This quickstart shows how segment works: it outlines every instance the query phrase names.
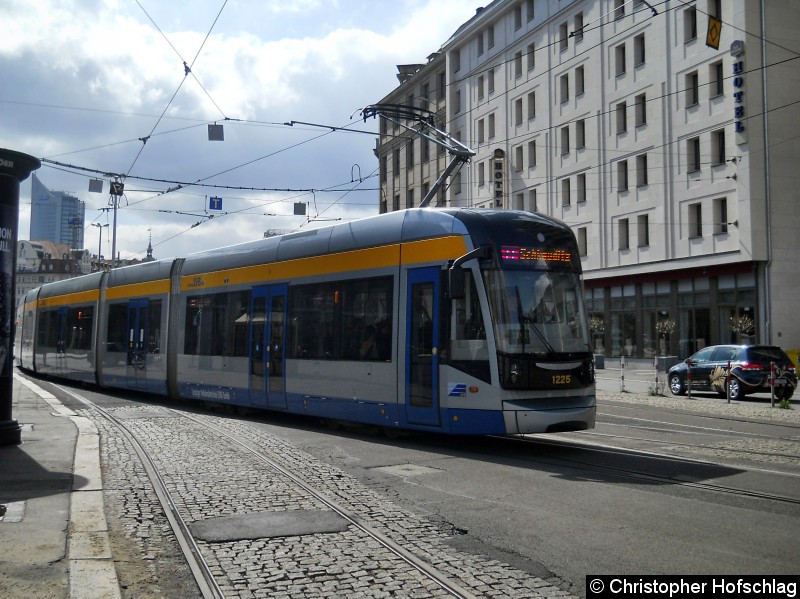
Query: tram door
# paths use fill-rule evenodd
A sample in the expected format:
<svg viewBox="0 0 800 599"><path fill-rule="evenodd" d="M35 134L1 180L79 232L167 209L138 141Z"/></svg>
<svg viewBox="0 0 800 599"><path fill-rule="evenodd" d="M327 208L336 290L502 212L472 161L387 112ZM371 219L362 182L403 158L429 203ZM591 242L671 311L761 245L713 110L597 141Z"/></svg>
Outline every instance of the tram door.
<svg viewBox="0 0 800 599"><path fill-rule="evenodd" d="M128 387L136 389L147 389L146 371L148 347L147 336L148 325L147 321L149 300L145 299L129 300L128 307L127 365L127 381Z"/></svg>
<svg viewBox="0 0 800 599"><path fill-rule="evenodd" d="M409 422L436 426L440 425L438 386L438 371L439 285L440 269L435 267L408 270L408 279L406 347L406 414Z"/></svg>
<svg viewBox="0 0 800 599"><path fill-rule="evenodd" d="M253 289L250 318L250 398L252 404L282 409L287 407L285 387L285 351L287 292L287 285L259 286Z"/></svg>

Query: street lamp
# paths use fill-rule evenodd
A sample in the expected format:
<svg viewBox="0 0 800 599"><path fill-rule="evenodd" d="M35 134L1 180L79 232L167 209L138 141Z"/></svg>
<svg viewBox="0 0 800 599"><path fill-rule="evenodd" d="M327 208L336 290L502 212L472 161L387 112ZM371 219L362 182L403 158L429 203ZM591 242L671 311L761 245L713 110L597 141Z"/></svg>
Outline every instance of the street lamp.
<svg viewBox="0 0 800 599"><path fill-rule="evenodd" d="M92 223L92 227L93 226L99 227L99 231L98 254L97 256L98 260L98 270L100 270L101 249L102 245L102 228L110 226L106 223L107 224L96 223Z"/></svg>

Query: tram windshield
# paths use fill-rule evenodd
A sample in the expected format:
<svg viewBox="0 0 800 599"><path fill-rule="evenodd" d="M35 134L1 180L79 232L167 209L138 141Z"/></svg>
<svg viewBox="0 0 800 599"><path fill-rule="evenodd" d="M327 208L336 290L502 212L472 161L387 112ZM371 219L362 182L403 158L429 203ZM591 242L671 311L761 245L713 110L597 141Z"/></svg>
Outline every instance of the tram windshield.
<svg viewBox="0 0 800 599"><path fill-rule="evenodd" d="M498 351L513 354L531 354L558 357L564 354L586 353L590 351L587 321L583 308L582 286L578 275L572 272L565 272L534 270L493 270L484 271Z"/></svg>

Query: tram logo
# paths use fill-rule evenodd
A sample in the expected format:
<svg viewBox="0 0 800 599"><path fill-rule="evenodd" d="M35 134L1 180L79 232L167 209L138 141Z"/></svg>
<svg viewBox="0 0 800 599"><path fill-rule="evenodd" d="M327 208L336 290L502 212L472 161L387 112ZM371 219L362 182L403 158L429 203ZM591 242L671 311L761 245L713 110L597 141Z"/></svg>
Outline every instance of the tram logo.
<svg viewBox="0 0 800 599"><path fill-rule="evenodd" d="M465 397L467 388L466 384L462 383L448 383L448 397Z"/></svg>

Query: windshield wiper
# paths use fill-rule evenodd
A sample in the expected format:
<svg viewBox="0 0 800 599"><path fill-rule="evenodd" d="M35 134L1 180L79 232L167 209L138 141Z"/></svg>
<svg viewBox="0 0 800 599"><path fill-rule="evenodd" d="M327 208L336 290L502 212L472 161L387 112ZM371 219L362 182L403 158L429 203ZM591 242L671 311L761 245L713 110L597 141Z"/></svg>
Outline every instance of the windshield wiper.
<svg viewBox="0 0 800 599"><path fill-rule="evenodd" d="M536 326L531 319L525 316L522 309L522 304L518 286L515 286L515 290L517 302L517 309L519 322L522 329L522 352L525 353L525 342L524 327L526 325L534 331L536 335L545 347L549 358L554 358L556 353L554 349L540 330Z"/></svg>

